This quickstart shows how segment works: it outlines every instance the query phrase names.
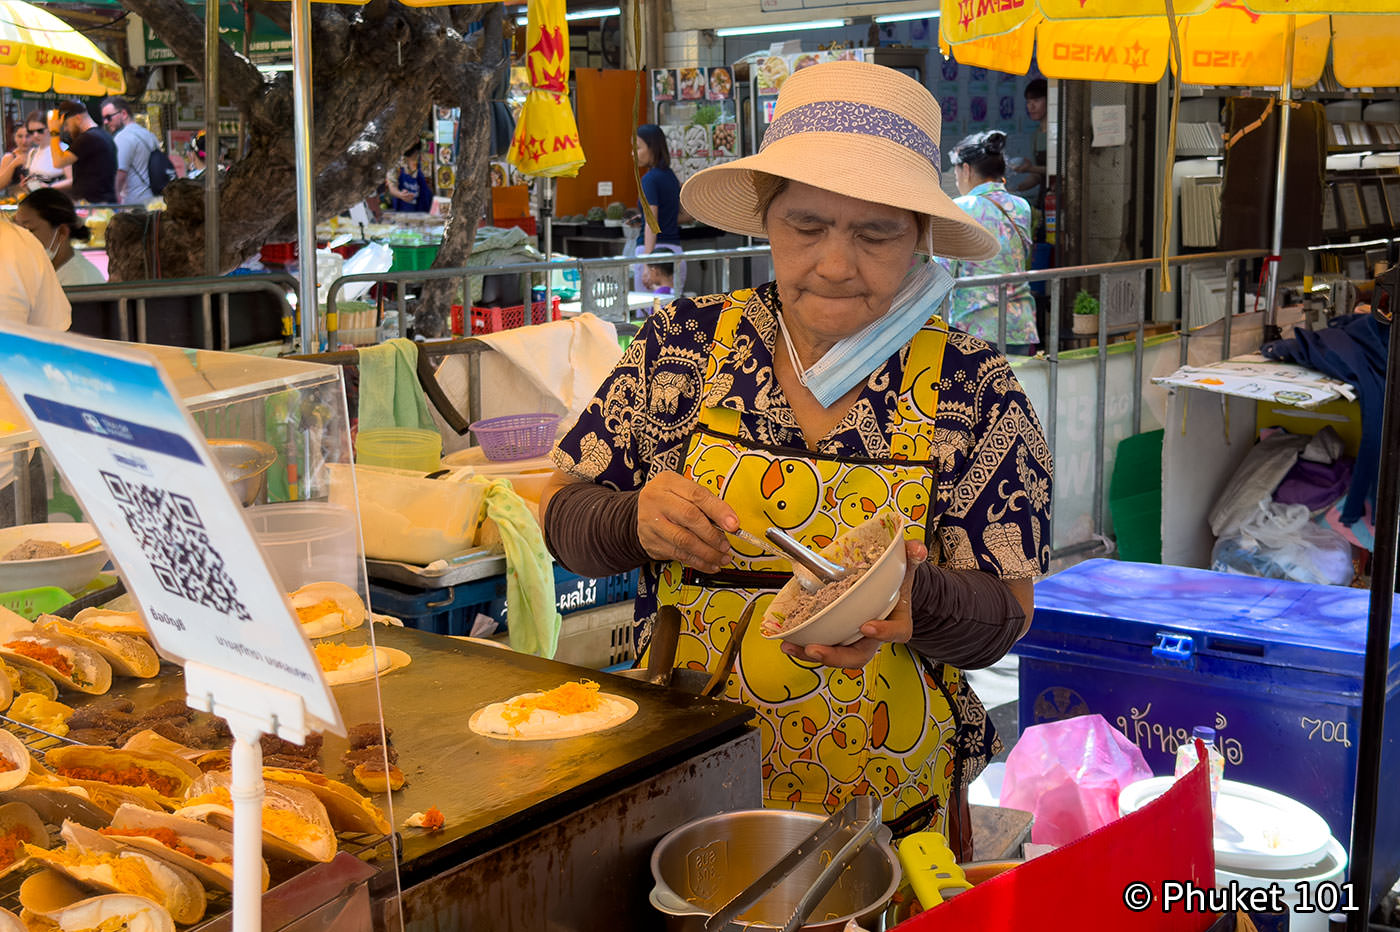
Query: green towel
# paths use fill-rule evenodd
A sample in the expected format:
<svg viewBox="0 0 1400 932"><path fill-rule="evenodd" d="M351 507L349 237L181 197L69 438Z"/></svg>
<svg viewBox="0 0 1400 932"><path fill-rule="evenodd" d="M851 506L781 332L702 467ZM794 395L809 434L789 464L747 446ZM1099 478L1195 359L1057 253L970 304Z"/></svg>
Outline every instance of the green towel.
<svg viewBox="0 0 1400 932"><path fill-rule="evenodd" d="M562 620L556 608L553 561L545 545L538 522L507 479L495 479L488 484L485 498L487 515L498 527L506 558L508 629L512 650L552 659L556 651Z"/></svg>
<svg viewBox="0 0 1400 932"><path fill-rule="evenodd" d="M359 398L358 427L360 431L395 427L437 430L416 373L418 351L416 344L406 338L396 338L377 345L359 349Z"/></svg>

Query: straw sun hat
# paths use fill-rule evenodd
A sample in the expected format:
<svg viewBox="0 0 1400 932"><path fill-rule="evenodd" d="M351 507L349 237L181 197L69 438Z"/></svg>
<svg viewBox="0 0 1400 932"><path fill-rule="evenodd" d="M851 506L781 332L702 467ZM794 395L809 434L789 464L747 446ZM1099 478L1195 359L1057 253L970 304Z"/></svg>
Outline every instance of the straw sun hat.
<svg viewBox="0 0 1400 932"><path fill-rule="evenodd" d="M931 217L934 253L951 258L981 260L999 253L999 240L958 207L939 185L941 114L937 101L921 83L893 69L864 62L837 61L804 68L785 79L776 103L774 115L759 153L700 171L683 184L680 201L690 214L708 225L745 235L766 237L757 209L752 172L764 172L854 198L906 209Z"/></svg>

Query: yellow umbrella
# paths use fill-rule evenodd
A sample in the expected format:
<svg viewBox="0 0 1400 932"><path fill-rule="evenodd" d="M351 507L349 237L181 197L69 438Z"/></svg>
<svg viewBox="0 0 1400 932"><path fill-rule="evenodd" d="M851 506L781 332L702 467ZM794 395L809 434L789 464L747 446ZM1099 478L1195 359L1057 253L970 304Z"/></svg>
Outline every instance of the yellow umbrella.
<svg viewBox="0 0 1400 932"><path fill-rule="evenodd" d="M88 96L118 94L126 90L122 70L87 38L56 16L23 0L0 0L0 86L35 92L52 91L59 94Z"/></svg>
<svg viewBox="0 0 1400 932"><path fill-rule="evenodd" d="M531 0L528 9L526 44L526 64L530 85L515 131L507 159L524 174L548 178L576 175L585 162L573 111L568 98L569 43L564 0Z"/></svg>
<svg viewBox="0 0 1400 932"><path fill-rule="evenodd" d="M1290 99L1293 85L1313 85L1321 78L1331 44L1334 77L1347 87L1400 85L1400 57L1393 54L1400 37L1400 16L1367 15L1400 12L1400 0L1057 0L1045 0L1013 6L993 0L958 0L957 16L951 9L940 18L940 49L964 63L1025 74L1033 51L1041 71L1053 78L1151 83L1159 82L1169 61L1181 79L1175 86L1168 144L1174 150L1181 83L1281 87L1281 98ZM1290 108L1280 108L1279 194L1276 198L1272 261L1279 255L1282 236L1282 189ZM1277 277L1276 261L1269 262L1267 315L1271 324ZM1167 242L1172 210L1169 183L1165 190L1163 243ZM1171 288L1164 249L1160 279L1163 291Z"/></svg>
<svg viewBox="0 0 1400 932"><path fill-rule="evenodd" d="M1170 6L1179 30L1182 81L1193 85L1280 86L1291 26L1294 32L1292 85L1311 85L1320 80L1331 44L1335 78L1346 87L1400 85L1400 57L1393 53L1400 36L1400 17L1367 15L1400 12L1400 0L1182 0ZM963 63L1019 73L1028 71L1033 47L1041 72L1052 78L1153 83L1160 80L1170 59L1171 25L1164 0L1044 0L1005 12L993 10L977 15L987 0L959 0L959 15L940 18L940 47Z"/></svg>

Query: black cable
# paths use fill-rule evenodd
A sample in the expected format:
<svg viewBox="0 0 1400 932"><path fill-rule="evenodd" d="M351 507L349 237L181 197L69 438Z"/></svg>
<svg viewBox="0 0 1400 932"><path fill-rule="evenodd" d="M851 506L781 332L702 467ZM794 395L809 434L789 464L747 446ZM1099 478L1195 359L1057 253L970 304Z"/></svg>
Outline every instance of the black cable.
<svg viewBox="0 0 1400 932"><path fill-rule="evenodd" d="M75 31L81 33L85 33L108 28L116 25L124 20L130 15L130 11L124 11L112 20L106 23L94 25L89 27L74 27Z"/></svg>

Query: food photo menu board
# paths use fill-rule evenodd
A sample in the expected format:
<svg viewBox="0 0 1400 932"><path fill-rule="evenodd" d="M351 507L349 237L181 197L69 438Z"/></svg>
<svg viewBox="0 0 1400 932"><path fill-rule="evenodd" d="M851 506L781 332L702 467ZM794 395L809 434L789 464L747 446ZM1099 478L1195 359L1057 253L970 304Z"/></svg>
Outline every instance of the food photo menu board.
<svg viewBox="0 0 1400 932"><path fill-rule="evenodd" d="M653 102L653 121L660 126L666 137L673 171L681 182L706 167L733 159L739 155L739 139L732 69L726 67L652 69L650 84Z"/></svg>

